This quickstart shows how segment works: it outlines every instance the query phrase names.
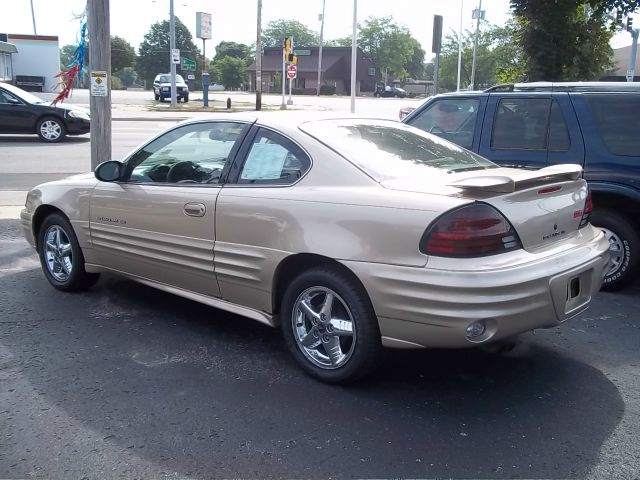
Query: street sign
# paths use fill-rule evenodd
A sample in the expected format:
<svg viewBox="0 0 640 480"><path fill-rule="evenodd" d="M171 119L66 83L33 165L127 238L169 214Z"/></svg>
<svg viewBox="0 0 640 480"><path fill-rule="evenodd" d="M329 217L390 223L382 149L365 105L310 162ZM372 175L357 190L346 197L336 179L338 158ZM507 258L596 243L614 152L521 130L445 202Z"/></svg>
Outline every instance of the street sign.
<svg viewBox="0 0 640 480"><path fill-rule="evenodd" d="M107 89L108 82L107 71L91 71L90 74L91 83L90 84L90 92L91 96L99 97L103 97L107 96L108 92L108 87Z"/></svg>
<svg viewBox="0 0 640 480"><path fill-rule="evenodd" d="M185 57L181 57L181 69L184 71L195 71L196 69L196 62L193 60L189 58Z"/></svg>
<svg viewBox="0 0 640 480"><path fill-rule="evenodd" d="M188 80L195 80L195 74L188 74L187 77Z"/></svg>
<svg viewBox="0 0 640 480"><path fill-rule="evenodd" d="M297 49L299 50L294 50L294 55L299 56L310 56L311 54L311 50L309 49Z"/></svg>
<svg viewBox="0 0 640 480"><path fill-rule="evenodd" d="M171 62L174 64L180 64L180 50L178 49L172 49L171 52Z"/></svg>
<svg viewBox="0 0 640 480"><path fill-rule="evenodd" d="M293 79L297 77L297 66L293 65L289 65L287 69L287 76L289 79Z"/></svg>
<svg viewBox="0 0 640 480"><path fill-rule="evenodd" d="M626 75L626 80L629 82L633 82L634 76L634 71L632 70L627 70Z"/></svg>

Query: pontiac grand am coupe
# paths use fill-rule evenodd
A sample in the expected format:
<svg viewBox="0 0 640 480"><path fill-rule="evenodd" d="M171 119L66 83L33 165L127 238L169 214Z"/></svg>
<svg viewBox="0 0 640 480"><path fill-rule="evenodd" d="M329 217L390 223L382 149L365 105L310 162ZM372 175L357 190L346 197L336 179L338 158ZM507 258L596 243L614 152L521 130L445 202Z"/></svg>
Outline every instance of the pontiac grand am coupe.
<svg viewBox="0 0 640 480"><path fill-rule="evenodd" d="M381 359L381 348L475 347L535 329L552 327L585 310L600 287L608 259L609 244L601 232L590 225L591 199L579 165L559 165L534 171L500 167L460 147L410 126L390 121L353 118L310 119L289 114L236 114L179 124L150 140L121 161L105 161L94 172L40 185L29 191L21 218L25 236L40 254L44 275L55 288L66 291L88 289L102 272L113 272L154 287L280 328L293 356L308 373L326 382L348 382L369 373Z"/></svg>

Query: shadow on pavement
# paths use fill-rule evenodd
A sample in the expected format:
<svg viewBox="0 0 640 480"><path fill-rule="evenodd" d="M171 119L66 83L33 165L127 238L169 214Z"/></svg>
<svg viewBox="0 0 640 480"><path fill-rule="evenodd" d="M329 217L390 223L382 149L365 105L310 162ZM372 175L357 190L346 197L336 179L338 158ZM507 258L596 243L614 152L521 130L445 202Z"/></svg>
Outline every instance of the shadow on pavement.
<svg viewBox="0 0 640 480"><path fill-rule="evenodd" d="M10 145L13 144L27 144L30 146L35 146L50 147L58 145L71 144L75 143L80 144L90 142L90 135L86 134L78 136L66 136L61 142L55 143L48 143L43 141L36 135L16 135L0 134L0 144Z"/></svg>
<svg viewBox="0 0 640 480"><path fill-rule="evenodd" d="M166 472L198 477L344 477L583 478L598 459L599 449L621 418L625 406L615 386L597 369L549 348L529 336L508 356L491 355L477 350L441 351L387 351L383 368L368 381L349 387L327 386L305 376L292 361L277 330L125 280L105 276L89 293L65 294L51 289L37 269L0 278L0 290L11 290L15 295L0 304L5 312L0 338L14 356L20 375L29 381L34 393L95 433L95 439L86 449L107 445L132 452ZM0 476L26 476L28 471L8 467L17 451L0 458ZM33 415L16 401L2 407L13 416ZM66 447L56 443L45 446L55 459ZM112 475L144 476L123 466ZM0 413L4 434L14 433ZM56 462L45 473L56 476ZM65 453L72 463L74 454Z"/></svg>

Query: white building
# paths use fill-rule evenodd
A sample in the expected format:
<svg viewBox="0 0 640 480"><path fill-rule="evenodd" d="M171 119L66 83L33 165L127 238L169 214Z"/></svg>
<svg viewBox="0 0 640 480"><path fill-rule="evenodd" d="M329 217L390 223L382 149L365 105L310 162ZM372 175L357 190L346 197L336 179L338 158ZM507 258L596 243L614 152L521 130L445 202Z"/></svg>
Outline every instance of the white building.
<svg viewBox="0 0 640 480"><path fill-rule="evenodd" d="M55 76L60 70L60 54L58 36L10 34L0 34L0 81L8 81L19 87L29 90L49 92L54 91L59 81Z"/></svg>

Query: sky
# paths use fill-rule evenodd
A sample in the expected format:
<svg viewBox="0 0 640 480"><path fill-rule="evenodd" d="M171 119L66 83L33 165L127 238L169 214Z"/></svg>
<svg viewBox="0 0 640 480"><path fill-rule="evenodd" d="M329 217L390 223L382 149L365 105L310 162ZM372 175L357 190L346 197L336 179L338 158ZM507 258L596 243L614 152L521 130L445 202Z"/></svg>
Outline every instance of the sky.
<svg viewBox="0 0 640 480"><path fill-rule="evenodd" d="M459 29L462 8L463 29L474 29L475 22L472 18L472 10L477 7L477 0L358 0L358 21L371 16L392 16L396 22L409 28L412 34L421 44L430 59L431 47L433 15L438 14L443 16L443 35ZM200 11L212 14L213 39L207 42L207 56L213 56L213 47L222 40L251 44L256 38L257 0L174 0L175 13L190 30L195 37L195 12ZM169 0L110 0L111 18L111 35L118 35L128 40L136 49L153 23L167 19L169 15ZM60 46L76 42L80 22L73 18L84 11L86 0L33 0L37 33L43 35L57 35L60 40ZM319 32L320 26L318 15L322 9L322 0L263 0L262 23L263 27L271 20L286 18L296 19ZM30 0L0 0L0 33L33 34ZM353 2L348 0L326 0L324 39L340 38L352 34ZM482 5L486 20L492 24L503 25L509 17L509 0L483 0ZM620 33L614 39L613 48L630 44L630 34ZM196 45L201 46L201 41L196 39Z"/></svg>

